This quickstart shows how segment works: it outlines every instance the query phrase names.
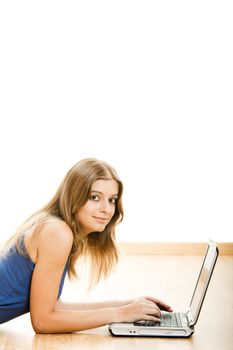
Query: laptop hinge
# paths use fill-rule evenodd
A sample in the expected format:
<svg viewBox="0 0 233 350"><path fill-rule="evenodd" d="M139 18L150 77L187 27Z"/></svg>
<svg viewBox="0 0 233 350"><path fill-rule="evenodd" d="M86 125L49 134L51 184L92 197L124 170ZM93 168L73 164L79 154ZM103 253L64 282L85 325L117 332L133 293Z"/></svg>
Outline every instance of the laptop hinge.
<svg viewBox="0 0 233 350"><path fill-rule="evenodd" d="M186 313L187 319L188 317L188 322L190 326L194 324L194 322L192 314L190 310Z"/></svg>

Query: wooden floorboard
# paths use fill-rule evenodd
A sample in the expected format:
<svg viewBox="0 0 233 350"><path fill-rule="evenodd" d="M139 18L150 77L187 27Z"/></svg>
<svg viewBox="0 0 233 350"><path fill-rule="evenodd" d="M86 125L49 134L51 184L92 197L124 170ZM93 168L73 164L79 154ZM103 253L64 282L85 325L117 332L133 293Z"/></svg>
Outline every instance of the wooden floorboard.
<svg viewBox="0 0 233 350"><path fill-rule="evenodd" d="M120 251L121 251L127 254L146 255L203 255L207 247L207 243L195 242L119 242ZM233 242L219 242L217 243L220 255L233 255Z"/></svg>

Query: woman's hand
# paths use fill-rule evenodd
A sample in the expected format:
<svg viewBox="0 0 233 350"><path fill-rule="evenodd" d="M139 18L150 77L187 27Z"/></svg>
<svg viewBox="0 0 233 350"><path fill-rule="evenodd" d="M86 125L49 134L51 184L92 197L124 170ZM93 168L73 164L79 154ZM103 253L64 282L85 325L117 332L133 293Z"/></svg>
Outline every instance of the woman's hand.
<svg viewBox="0 0 233 350"><path fill-rule="evenodd" d="M173 312L172 311L171 307L162 301L156 298L146 296L137 299L128 304L123 306L119 308L119 314L120 320L117 322L134 322L140 320L150 320L158 322L160 322L161 311L159 310L164 310L169 312Z"/></svg>
<svg viewBox="0 0 233 350"><path fill-rule="evenodd" d="M156 303L156 304L159 308L161 310L169 312L173 312L173 309L167 304L161 300L157 298L154 298L149 296L145 296L145 300L146 299L154 303Z"/></svg>

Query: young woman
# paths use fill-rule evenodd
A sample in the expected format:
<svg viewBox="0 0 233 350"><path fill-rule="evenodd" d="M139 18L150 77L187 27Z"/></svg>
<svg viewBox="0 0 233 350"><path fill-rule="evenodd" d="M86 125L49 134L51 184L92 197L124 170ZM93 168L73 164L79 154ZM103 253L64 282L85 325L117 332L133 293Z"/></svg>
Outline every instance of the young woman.
<svg viewBox="0 0 233 350"><path fill-rule="evenodd" d="M95 284L103 277L107 277L118 260L117 249L115 243L115 226L123 219L122 198L123 186L115 170L105 162L94 159L84 159L73 166L67 174L54 196L48 204L29 218L6 244L3 249L0 256L0 324L30 311L32 325L36 333L58 333L73 332L98 327L114 322L131 322L142 319L159 321L160 309L172 311L170 307L160 300L152 297L144 297L133 300L70 304L61 302L60 298L66 273L71 277L76 275L75 266L80 257L89 257L91 269L91 285Z"/></svg>

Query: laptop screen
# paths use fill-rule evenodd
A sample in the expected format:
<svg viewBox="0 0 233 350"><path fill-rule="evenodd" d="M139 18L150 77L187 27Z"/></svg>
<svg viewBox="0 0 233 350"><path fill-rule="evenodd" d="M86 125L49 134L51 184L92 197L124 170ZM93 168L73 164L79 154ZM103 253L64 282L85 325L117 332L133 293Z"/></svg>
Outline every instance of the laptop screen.
<svg viewBox="0 0 233 350"><path fill-rule="evenodd" d="M203 263L198 279L196 285L192 298L190 305L190 309L192 316L193 320L192 324L196 324L202 305L208 286L211 277L215 264L218 254L218 248L217 248L215 243L211 241L208 246L206 254Z"/></svg>

